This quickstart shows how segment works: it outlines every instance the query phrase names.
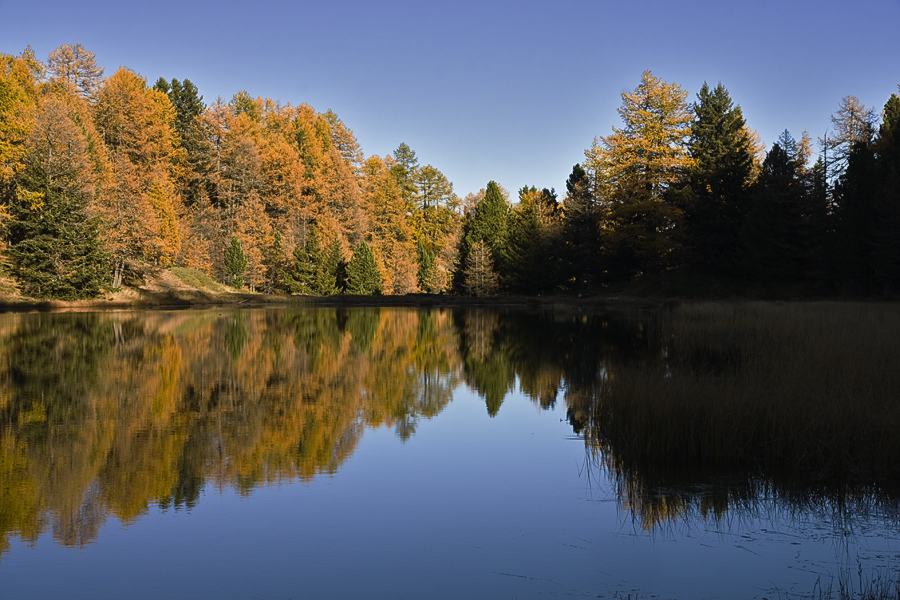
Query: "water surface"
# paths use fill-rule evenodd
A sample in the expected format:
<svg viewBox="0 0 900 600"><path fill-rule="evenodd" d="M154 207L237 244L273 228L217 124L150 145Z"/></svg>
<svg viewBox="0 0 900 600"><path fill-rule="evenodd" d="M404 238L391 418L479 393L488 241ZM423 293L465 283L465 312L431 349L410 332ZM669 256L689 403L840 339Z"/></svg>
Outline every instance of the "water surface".
<svg viewBox="0 0 900 600"><path fill-rule="evenodd" d="M592 418L601 390L613 386L624 365L671 377L669 345L654 334L659 314L584 314L568 310L279 309L27 314L0 314L0 585L10 598L354 598L541 598L545 597L798 598L830 585L893 576L900 562L896 503L892 495L858 487L853 494L785 484L785 474L683 468L649 472L617 463L609 446L597 441Z"/></svg>

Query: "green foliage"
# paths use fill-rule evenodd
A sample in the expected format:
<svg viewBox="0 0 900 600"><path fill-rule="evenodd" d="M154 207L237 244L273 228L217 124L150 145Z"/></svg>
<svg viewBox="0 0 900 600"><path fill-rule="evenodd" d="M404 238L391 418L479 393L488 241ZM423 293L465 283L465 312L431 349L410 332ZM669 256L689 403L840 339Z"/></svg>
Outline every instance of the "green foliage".
<svg viewBox="0 0 900 600"><path fill-rule="evenodd" d="M109 280L109 258L99 245L99 220L86 215L84 201L55 189L43 191L43 197L39 205L20 198L11 205L11 220L8 226L9 253L13 263L13 272L25 293L39 299L55 299L72 300L96 297Z"/></svg>
<svg viewBox="0 0 900 600"><path fill-rule="evenodd" d="M441 288L440 282L437 276L437 267L434 253L427 250L423 244L419 244L417 249L418 255L418 261L417 280L419 289L426 293L439 293Z"/></svg>
<svg viewBox="0 0 900 600"><path fill-rule="evenodd" d="M241 90L234 95L229 103L229 107L235 116L242 114L246 114L250 118L255 121L260 121L261 115L258 106L252 97L245 90Z"/></svg>
<svg viewBox="0 0 900 600"><path fill-rule="evenodd" d="M304 246L298 245L295 249L293 256L293 263L287 274L286 280L289 291L295 294L317 295L319 291L319 275L323 268L323 254L319 240L317 229L314 225L309 228Z"/></svg>
<svg viewBox="0 0 900 600"><path fill-rule="evenodd" d="M381 294L383 288L382 281L373 252L370 247L365 241L361 241L354 249L352 256L347 266L347 294L366 295Z"/></svg>
<svg viewBox="0 0 900 600"><path fill-rule="evenodd" d="M391 173L395 180L405 201L411 204L415 202L418 192L416 185L419 172L418 160L414 151L405 143L401 143L399 147L393 152L394 164L391 168Z"/></svg>
<svg viewBox="0 0 900 600"><path fill-rule="evenodd" d="M237 235L233 235L230 243L225 251L224 260L227 279L226 283L235 288L240 289L244 286L246 267L248 262L241 243Z"/></svg>
<svg viewBox="0 0 900 600"><path fill-rule="evenodd" d="M493 257L489 247L482 239L473 243L467 254L464 276L465 289L468 294L476 296L487 296L495 294L499 288L499 279L494 267Z"/></svg>
<svg viewBox="0 0 900 600"><path fill-rule="evenodd" d="M719 274L734 273L737 266L740 243L740 230L748 204L747 191L753 168L753 157L749 139L740 107L735 107L726 90L720 83L712 92L705 82L693 107L695 118L691 125L691 133L688 148L694 163L687 169L687 185L681 190L677 200L684 212L689 258L701 271Z"/></svg>

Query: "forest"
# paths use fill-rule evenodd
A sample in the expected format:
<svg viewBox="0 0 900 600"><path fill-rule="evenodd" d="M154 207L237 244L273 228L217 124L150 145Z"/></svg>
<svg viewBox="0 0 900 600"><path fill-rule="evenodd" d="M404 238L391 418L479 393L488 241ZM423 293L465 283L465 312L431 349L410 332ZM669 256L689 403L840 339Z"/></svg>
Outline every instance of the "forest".
<svg viewBox="0 0 900 600"><path fill-rule="evenodd" d="M192 81L160 78L154 84L125 66L107 76L92 52L77 44L59 46L42 62L29 47L19 55L0 55L0 289L38 299L82 299L120 288L135 264L194 269L235 288L267 293L308 295L445 293L461 295L591 293L636 282L689 281L699 290L715 287L741 291L776 288L820 295L892 296L900 270L900 96L892 94L880 111L849 95L840 100L829 131L814 142L807 132L798 140L785 130L767 150L723 85L703 85L692 103L683 88L644 71L635 90L622 93L621 126L594 140L568 178L562 199L555 190L524 184L514 199L494 181L461 199L446 176L403 143L388 156L365 156L351 129L335 113L238 92L207 104Z"/></svg>

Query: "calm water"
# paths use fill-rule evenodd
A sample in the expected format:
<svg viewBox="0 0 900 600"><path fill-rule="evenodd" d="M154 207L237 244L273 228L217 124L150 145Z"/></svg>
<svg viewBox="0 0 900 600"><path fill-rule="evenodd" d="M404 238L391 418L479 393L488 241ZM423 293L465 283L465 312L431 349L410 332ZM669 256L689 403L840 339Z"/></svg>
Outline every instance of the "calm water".
<svg viewBox="0 0 900 600"><path fill-rule="evenodd" d="M565 311L318 308L0 315L0 594L5 598L612 598L789 598L807 596L824 587L895 576L900 562L900 522L894 500L877 494L842 497L785 491L759 475L719 473L667 479L666 487L637 485L611 469L599 447L578 433L595 391L609 382L617 364L657 364L666 352L650 333L654 315L587 315Z"/></svg>

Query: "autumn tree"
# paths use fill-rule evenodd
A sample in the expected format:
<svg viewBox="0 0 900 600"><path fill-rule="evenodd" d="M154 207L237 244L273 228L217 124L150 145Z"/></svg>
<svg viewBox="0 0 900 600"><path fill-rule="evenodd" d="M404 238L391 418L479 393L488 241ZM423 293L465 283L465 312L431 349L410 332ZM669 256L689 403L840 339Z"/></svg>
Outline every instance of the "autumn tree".
<svg viewBox="0 0 900 600"><path fill-rule="evenodd" d="M372 249L380 262L384 275L384 291L389 294L403 294L417 291L416 272L416 243L410 221L409 211L412 208L405 199L387 163L378 157L374 156L368 159L364 166L364 195L369 216Z"/></svg>
<svg viewBox="0 0 900 600"><path fill-rule="evenodd" d="M101 85L104 68L97 64L95 54L85 49L80 42L73 45L64 44L58 47L49 54L47 63L50 74L50 83L70 90L82 96L92 103L96 102Z"/></svg>
<svg viewBox="0 0 900 600"><path fill-rule="evenodd" d="M819 139L829 172L829 179L837 179L846 171L850 154L857 144L867 144L872 141L875 133L876 112L874 108L868 108L856 97L851 95L842 98L837 111L830 117L834 131Z"/></svg>
<svg viewBox="0 0 900 600"><path fill-rule="evenodd" d="M29 133L33 125L33 114L36 108L38 99L37 78L40 74L40 64L29 49L17 57L7 54L0 54L0 232L4 232L9 216L10 204L17 201L15 176L24 166L23 159L26 152ZM0 234L0 265L6 264L6 236Z"/></svg>
<svg viewBox="0 0 900 600"><path fill-rule="evenodd" d="M139 259L167 266L172 265L180 250L182 235L181 228L175 218L183 203L174 183L181 152L174 126L174 110L166 94L146 87L146 80L129 69L121 68L104 82L95 106L94 119L109 152L115 179L114 189L98 205L106 223L105 238L114 260L114 287L119 285L124 264L127 259Z"/></svg>
<svg viewBox="0 0 900 600"><path fill-rule="evenodd" d="M614 127L611 135L600 138L601 144L591 149L600 155L593 158L602 164L601 173L609 193L603 199L605 206L603 225L614 268L621 276L664 269L672 266L681 220L681 212L671 201L669 191L693 162L688 152L685 141L689 133L692 114L686 102L687 92L675 83L666 83L645 70L637 89L622 94L623 104L618 110L623 122L623 128Z"/></svg>

